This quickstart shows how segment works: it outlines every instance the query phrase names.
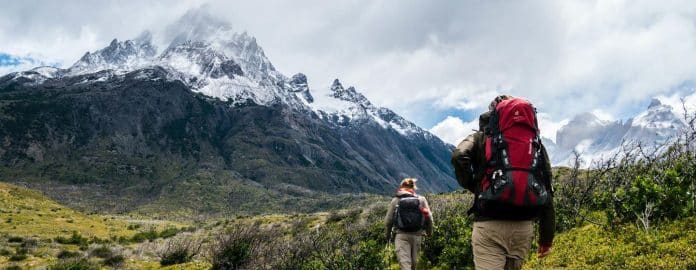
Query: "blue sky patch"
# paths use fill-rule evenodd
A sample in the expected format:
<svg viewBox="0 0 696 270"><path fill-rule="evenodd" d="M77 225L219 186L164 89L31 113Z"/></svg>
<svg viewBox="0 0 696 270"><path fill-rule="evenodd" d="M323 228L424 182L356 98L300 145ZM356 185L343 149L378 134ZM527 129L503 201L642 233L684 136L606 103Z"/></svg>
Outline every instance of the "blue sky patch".
<svg viewBox="0 0 696 270"><path fill-rule="evenodd" d="M0 66L16 66L22 63L23 62L21 58L5 53L1 53L0 51Z"/></svg>

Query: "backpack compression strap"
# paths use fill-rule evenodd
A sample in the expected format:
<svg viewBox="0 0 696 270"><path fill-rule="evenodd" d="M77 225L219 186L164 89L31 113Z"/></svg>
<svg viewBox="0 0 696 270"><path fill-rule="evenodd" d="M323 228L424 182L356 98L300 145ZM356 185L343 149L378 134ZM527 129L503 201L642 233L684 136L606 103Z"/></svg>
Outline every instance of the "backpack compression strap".
<svg viewBox="0 0 696 270"><path fill-rule="evenodd" d="M512 167L509 160L509 148L503 137L503 135L500 129L500 114L497 109L493 110L491 114L486 135L491 138L491 158L488 162L488 167L497 169L492 173L504 173L511 170L523 170L538 174L540 170L536 170L540 167L541 144L540 133L538 126L538 120L536 114L536 108L534 108L534 129L535 135L532 141L532 150L534 154L530 168L526 168Z"/></svg>

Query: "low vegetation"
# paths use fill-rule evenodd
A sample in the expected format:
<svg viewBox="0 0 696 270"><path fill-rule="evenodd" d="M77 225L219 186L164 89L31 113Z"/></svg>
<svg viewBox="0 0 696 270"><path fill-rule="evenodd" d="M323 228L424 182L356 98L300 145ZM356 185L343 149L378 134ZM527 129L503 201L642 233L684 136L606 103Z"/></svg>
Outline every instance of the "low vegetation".
<svg viewBox="0 0 696 270"><path fill-rule="evenodd" d="M11 269L46 266L50 269L102 269L106 268L169 269L300 269L308 270L333 269L398 269L393 245L384 238L384 219L388 197L372 198L370 203L345 201L346 209L310 214L295 213L280 215L238 216L226 219L211 218L201 222L192 221L187 224L152 220L135 220L129 217L87 215L74 211L49 200L37 193L12 185L0 183L0 264ZM696 269L696 192L696 134L692 121L691 130L684 133L673 143L657 149L646 149L640 145L631 145L611 159L596 162L590 171L579 167L555 169L554 181L557 234L551 255L542 259L531 253L524 269ZM473 269L473 256L470 242L472 219L465 214L472 201L471 194L456 193L428 195L436 225L433 235L424 241L418 269Z"/></svg>

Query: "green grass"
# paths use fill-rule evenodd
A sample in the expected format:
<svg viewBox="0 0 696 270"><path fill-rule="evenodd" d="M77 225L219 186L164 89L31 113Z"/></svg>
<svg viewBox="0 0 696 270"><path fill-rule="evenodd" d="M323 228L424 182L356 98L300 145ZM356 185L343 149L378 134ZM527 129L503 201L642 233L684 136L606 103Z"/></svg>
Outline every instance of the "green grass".
<svg viewBox="0 0 696 270"><path fill-rule="evenodd" d="M0 256L0 266L17 265L25 269L33 269L40 266L52 265L58 262L57 256L63 251L68 252L75 252L80 248L86 247L90 243L108 242L120 238L130 240L134 235L149 230L164 231L170 237L174 229L180 230L186 226L177 222L153 220L132 220L128 217L85 214L62 205L44 196L38 192L7 183L0 182L0 248L3 252ZM21 258L13 251L26 243L35 241L36 247L29 250L25 258ZM126 241L125 245L131 245L132 241Z"/></svg>
<svg viewBox="0 0 696 270"><path fill-rule="evenodd" d="M75 231L84 237L109 238L113 236L131 236L134 232L126 229L128 224L122 221L98 215L87 215L68 208L49 199L38 192L5 183L0 182L0 234L26 237L33 236L41 238L69 237Z"/></svg>
<svg viewBox="0 0 696 270"><path fill-rule="evenodd" d="M532 253L529 262L525 265L525 269L696 269L696 216L684 219L665 223L648 233L631 224L624 225L614 231L605 229L599 226L591 224L572 229L567 232L557 235L551 255L540 260Z"/></svg>

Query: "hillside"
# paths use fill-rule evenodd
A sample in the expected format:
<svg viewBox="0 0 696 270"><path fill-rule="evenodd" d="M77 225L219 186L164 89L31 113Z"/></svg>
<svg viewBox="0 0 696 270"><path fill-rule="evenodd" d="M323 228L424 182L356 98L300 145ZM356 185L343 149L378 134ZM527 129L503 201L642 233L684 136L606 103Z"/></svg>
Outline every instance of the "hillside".
<svg viewBox="0 0 696 270"><path fill-rule="evenodd" d="M0 232L6 235L17 236L32 236L44 238L51 238L59 236L69 236L74 230L87 237L107 238L133 235L124 228L128 225L122 221L95 215L87 215L64 206L49 199L38 192L6 183L0 182L0 227Z"/></svg>
<svg viewBox="0 0 696 270"><path fill-rule="evenodd" d="M305 74L285 76L274 68L255 38L246 33L235 33L225 24L195 24L188 14L177 23L190 24L205 36L182 32L163 50L156 49L148 32L131 40L114 40L102 49L87 53L67 69L41 67L0 77L0 177L38 189L57 201L83 210L116 213L153 210L159 213L182 215L249 214L268 212L309 212L336 208L350 198L389 194L403 177L417 177L423 191L435 192L452 191L456 186L449 160L452 146L388 109L372 103L354 87L346 87L337 79L323 92L313 92Z"/></svg>
<svg viewBox="0 0 696 270"><path fill-rule="evenodd" d="M87 214L77 211L56 202L36 191L6 183L0 181L0 241L0 267L15 266L28 267L32 268L54 264L58 258L64 256L68 259L85 254L89 254L107 245L110 251L115 244L119 244L120 249L113 249L114 256L124 254L134 254L143 238L151 237L150 231L160 232L160 235L173 235L186 228L184 224L169 221L133 218L126 216L114 216ZM91 260L105 260L106 258L92 256Z"/></svg>

